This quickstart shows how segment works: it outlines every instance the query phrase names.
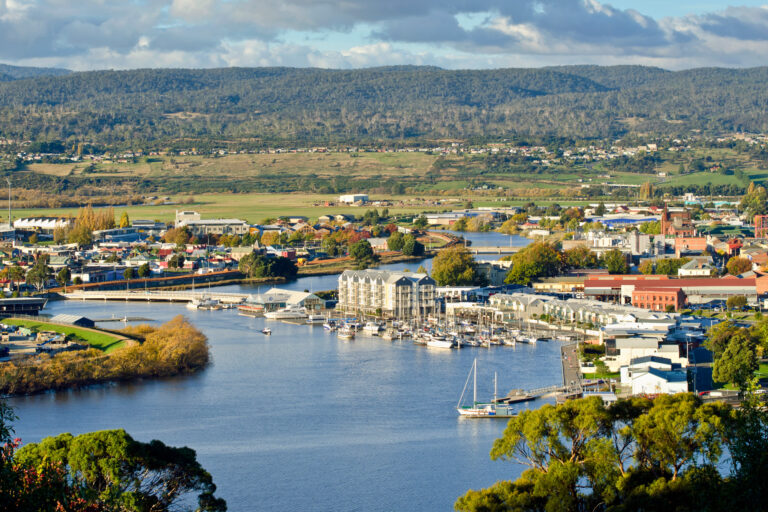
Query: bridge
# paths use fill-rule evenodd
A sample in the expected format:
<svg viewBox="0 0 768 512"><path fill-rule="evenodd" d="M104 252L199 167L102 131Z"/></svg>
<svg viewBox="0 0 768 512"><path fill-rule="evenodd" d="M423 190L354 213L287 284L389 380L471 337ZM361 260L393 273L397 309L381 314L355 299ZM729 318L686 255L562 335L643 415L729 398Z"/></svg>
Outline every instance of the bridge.
<svg viewBox="0 0 768 512"><path fill-rule="evenodd" d="M488 254L514 254L518 252L525 247L495 246L469 246L468 248L472 254L478 254L483 253Z"/></svg>
<svg viewBox="0 0 768 512"><path fill-rule="evenodd" d="M227 293L212 291L160 291L138 290L110 290L96 291L75 290L59 294L68 300L126 301L161 302L191 302L195 300L209 299L216 300L223 304L239 304L244 302L250 295L239 293Z"/></svg>

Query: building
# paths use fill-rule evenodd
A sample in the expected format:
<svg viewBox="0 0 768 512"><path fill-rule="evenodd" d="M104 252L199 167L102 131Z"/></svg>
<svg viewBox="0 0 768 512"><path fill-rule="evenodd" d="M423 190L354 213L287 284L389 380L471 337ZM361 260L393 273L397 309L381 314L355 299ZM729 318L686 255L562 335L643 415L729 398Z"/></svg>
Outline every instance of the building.
<svg viewBox="0 0 768 512"><path fill-rule="evenodd" d="M755 234L755 238L768 238L768 215L756 215L754 218Z"/></svg>
<svg viewBox="0 0 768 512"><path fill-rule="evenodd" d="M367 194L348 194L339 196L339 203L353 204L358 203L364 204L368 202L369 198Z"/></svg>
<svg viewBox="0 0 768 512"><path fill-rule="evenodd" d="M95 322L87 317L77 315L65 314L59 314L52 317L51 320L54 323L65 324L88 328L95 328Z"/></svg>
<svg viewBox="0 0 768 512"><path fill-rule="evenodd" d="M144 235L157 237L161 235L166 231L167 227L165 223L148 220L138 219L131 222L131 227L133 228L138 232Z"/></svg>
<svg viewBox="0 0 768 512"><path fill-rule="evenodd" d="M672 311L677 311L682 308L685 303L685 295L681 288L669 288L650 286L642 286L636 286L632 293L631 302L634 306L655 311L665 311L669 309Z"/></svg>
<svg viewBox="0 0 768 512"><path fill-rule="evenodd" d="M541 293L559 293L563 294L568 293L582 293L584 290L584 282L586 278L583 276L558 276L556 277L542 278L532 284L534 291Z"/></svg>
<svg viewBox="0 0 768 512"><path fill-rule="evenodd" d="M191 235L198 237L208 235L245 235L249 233L250 227L245 221L238 219L211 219L205 220L201 219L199 213L191 211L177 211L176 216L175 227L186 227Z"/></svg>
<svg viewBox="0 0 768 512"><path fill-rule="evenodd" d="M651 287L671 289L680 288L685 295L688 304L702 304L717 300L726 300L732 296L741 295L745 296L750 304L757 304L758 284L756 277L737 278L733 276L701 278L689 278L681 279L667 276L649 275L609 275L607 276L593 276L585 280L584 293L587 297L624 303L631 301L633 290L645 287Z"/></svg>
<svg viewBox="0 0 768 512"><path fill-rule="evenodd" d="M670 359L654 356L646 356L632 359L628 365L621 368L621 385L632 387L632 394L671 394L683 392L688 392L688 384L687 371L681 368L679 364L673 363Z"/></svg>
<svg viewBox="0 0 768 512"><path fill-rule="evenodd" d="M72 218L56 217L33 217L29 218L23 218L13 221L13 226L15 230L32 231L48 234L52 234L55 229L68 229L74 225L74 221Z"/></svg>
<svg viewBox="0 0 768 512"><path fill-rule="evenodd" d="M711 277L715 270L716 270L712 263L711 258L695 258L678 268L678 277Z"/></svg>
<svg viewBox="0 0 768 512"><path fill-rule="evenodd" d="M259 305L263 306L263 311L268 312L287 307L303 307L309 312L317 312L325 307L325 301L313 293L276 288L273 288L263 293L251 296L247 299L246 304L251 305Z"/></svg>
<svg viewBox="0 0 768 512"><path fill-rule="evenodd" d="M678 237L696 237L696 229L692 222L690 211L686 209L671 211L665 206L660 221L661 235L668 235Z"/></svg>
<svg viewBox="0 0 768 512"><path fill-rule="evenodd" d="M432 278L425 274L406 272L375 270L366 270L356 271L348 270L339 275L339 300L337 308L347 313L375 315L387 318L406 319L428 316L437 313L436 284Z"/></svg>

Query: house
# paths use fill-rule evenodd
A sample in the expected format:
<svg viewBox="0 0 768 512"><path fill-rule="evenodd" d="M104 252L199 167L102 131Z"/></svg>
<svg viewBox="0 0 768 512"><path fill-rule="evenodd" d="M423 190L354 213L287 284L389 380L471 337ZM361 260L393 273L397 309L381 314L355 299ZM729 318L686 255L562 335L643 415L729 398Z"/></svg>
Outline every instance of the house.
<svg viewBox="0 0 768 512"><path fill-rule="evenodd" d="M687 371L682 369L671 370L667 371L654 368L650 368L645 372L641 372L633 374L631 386L633 395L644 394L667 394L684 393L689 391Z"/></svg>
<svg viewBox="0 0 768 512"><path fill-rule="evenodd" d="M712 259L708 257L706 258L695 258L685 264L678 269L678 277L709 277L717 270L712 263Z"/></svg>

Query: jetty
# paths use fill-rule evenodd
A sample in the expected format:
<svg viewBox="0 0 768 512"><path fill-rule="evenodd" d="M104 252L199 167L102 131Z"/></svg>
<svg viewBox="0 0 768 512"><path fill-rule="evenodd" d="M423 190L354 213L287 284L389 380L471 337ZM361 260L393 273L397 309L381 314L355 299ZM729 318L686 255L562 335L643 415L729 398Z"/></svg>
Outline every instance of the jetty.
<svg viewBox="0 0 768 512"><path fill-rule="evenodd" d="M499 246L469 246L468 249L471 253L476 254L514 254L518 252L525 247Z"/></svg>
<svg viewBox="0 0 768 512"><path fill-rule="evenodd" d="M139 290L73 290L66 293L59 293L62 298L69 300L94 301L128 301L151 302L185 303L205 299L215 300L222 304L240 304L245 302L250 294L218 292L214 290L198 291L161 291Z"/></svg>

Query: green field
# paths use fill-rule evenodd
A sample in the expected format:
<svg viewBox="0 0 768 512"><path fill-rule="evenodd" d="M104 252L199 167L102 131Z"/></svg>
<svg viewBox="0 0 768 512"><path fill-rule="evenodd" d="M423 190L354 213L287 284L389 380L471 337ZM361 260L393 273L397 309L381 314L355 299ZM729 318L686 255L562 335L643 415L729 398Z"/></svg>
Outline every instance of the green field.
<svg viewBox="0 0 768 512"><path fill-rule="evenodd" d="M93 347L108 353L122 347L125 342L116 336L108 333L89 330L76 327L65 326L37 321L10 318L2 321L7 324L26 327L38 331L53 331L67 335L71 335L87 343Z"/></svg>

